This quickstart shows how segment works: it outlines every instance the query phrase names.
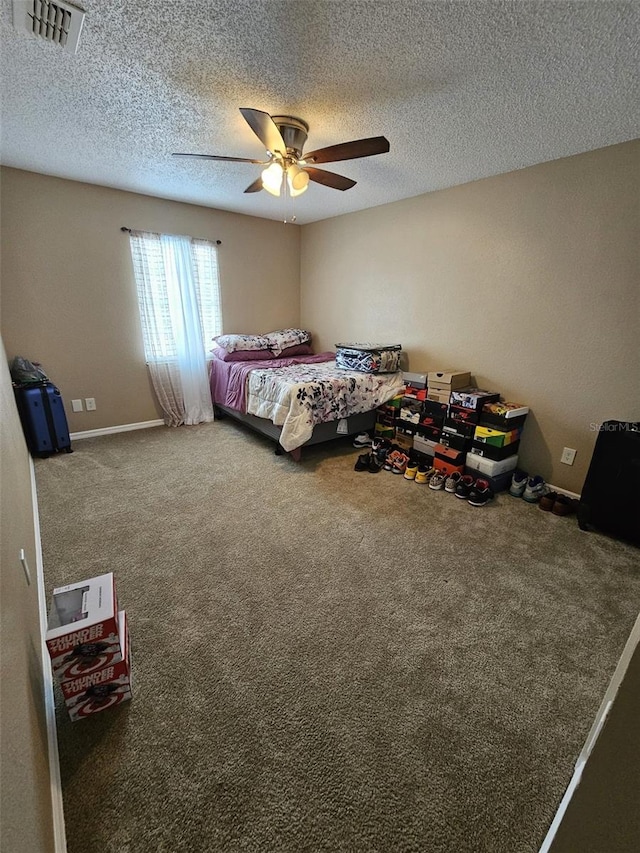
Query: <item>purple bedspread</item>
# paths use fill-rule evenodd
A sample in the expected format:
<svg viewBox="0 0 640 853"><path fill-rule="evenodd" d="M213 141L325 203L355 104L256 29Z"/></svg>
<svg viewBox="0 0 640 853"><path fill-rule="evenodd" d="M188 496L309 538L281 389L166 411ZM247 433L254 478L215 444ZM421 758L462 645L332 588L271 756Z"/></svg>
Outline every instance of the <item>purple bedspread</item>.
<svg viewBox="0 0 640 853"><path fill-rule="evenodd" d="M305 355L282 358L244 362L225 362L213 357L210 367L210 388L213 402L241 412L246 414L246 380L250 371L256 369L280 368L299 364L327 362L335 359L335 352L324 352L316 355Z"/></svg>

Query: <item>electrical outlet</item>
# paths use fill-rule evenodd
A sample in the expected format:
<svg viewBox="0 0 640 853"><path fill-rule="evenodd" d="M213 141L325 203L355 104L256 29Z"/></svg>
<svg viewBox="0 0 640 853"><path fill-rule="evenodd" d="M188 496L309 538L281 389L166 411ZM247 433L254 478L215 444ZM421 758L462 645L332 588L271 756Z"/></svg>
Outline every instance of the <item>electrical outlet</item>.
<svg viewBox="0 0 640 853"><path fill-rule="evenodd" d="M569 465L573 465L577 451L571 448L565 447L562 454L560 461L565 464Z"/></svg>
<svg viewBox="0 0 640 853"><path fill-rule="evenodd" d="M85 398L85 403L87 411L95 411L96 409L96 403L95 398Z"/></svg>
<svg viewBox="0 0 640 853"><path fill-rule="evenodd" d="M83 410L83 404L81 399L73 399L71 400L72 410L74 412L82 412Z"/></svg>

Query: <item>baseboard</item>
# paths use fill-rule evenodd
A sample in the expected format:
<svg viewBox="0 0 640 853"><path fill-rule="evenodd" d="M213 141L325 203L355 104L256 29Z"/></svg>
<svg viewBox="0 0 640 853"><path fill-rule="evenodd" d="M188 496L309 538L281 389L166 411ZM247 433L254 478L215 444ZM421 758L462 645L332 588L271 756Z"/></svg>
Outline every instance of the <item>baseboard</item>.
<svg viewBox="0 0 640 853"><path fill-rule="evenodd" d="M74 440L84 439L130 431L161 426L165 425L163 420L159 419L143 422L133 423L77 432L71 433L70 438Z"/></svg>
<svg viewBox="0 0 640 853"><path fill-rule="evenodd" d="M47 734L53 828L55 853L67 853L66 834L58 746L53 685L50 657L45 642L47 623L47 611L44 573L37 499L37 489L33 459L29 457L31 482L33 518L35 535L37 585L39 608L44 708Z"/></svg>
<svg viewBox="0 0 640 853"><path fill-rule="evenodd" d="M548 482L547 486L550 491L554 491L567 496L574 499L580 499L580 494L576 493L554 485Z"/></svg>
<svg viewBox="0 0 640 853"><path fill-rule="evenodd" d="M640 640L640 614L633 627L605 694L593 724L580 754L576 762L573 775L542 845L538 853L548 853L574 793L580 783L583 771L608 715L627 670L629 663Z"/></svg>

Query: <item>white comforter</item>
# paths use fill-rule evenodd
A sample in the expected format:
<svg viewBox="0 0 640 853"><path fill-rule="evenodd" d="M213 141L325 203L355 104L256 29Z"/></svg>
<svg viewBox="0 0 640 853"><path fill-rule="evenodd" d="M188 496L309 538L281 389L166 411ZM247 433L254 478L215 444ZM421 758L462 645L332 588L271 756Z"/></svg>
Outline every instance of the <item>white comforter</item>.
<svg viewBox="0 0 640 853"><path fill-rule="evenodd" d="M273 369L254 369L249 375L247 387L247 411L254 415L271 420L274 424L282 427L280 443L287 452L302 445L311 437L314 426L319 423L342 419L354 414L370 411L404 390L401 370L392 374L373 374L337 369L334 361L321 363L297 365Z"/></svg>

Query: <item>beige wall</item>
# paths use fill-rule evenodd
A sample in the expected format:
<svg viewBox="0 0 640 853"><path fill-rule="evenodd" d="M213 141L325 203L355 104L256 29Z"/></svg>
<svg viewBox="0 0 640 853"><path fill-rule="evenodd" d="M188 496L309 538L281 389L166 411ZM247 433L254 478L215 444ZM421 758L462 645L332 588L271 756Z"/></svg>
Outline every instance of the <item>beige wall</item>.
<svg viewBox="0 0 640 853"><path fill-rule="evenodd" d="M8 853L47 853L54 849L46 724L44 712L39 611L36 572L36 552L29 459L15 405L3 344L0 349L0 450L1 482L0 502L1 682L0 698L1 748L0 776L2 805L0 847ZM21 548L25 551L32 578L31 586L27 584L19 556Z"/></svg>
<svg viewBox="0 0 640 853"><path fill-rule="evenodd" d="M71 431L80 431L159 418L145 367L128 238L120 229L122 225L142 230L184 234L222 241L219 252L225 332L262 332L299 323L299 228L281 223L5 168L0 177L2 188L2 332L9 359L18 354L40 362L64 395ZM72 414L70 399L95 397L97 411Z"/></svg>
<svg viewBox="0 0 640 853"><path fill-rule="evenodd" d="M550 847L551 853L596 853L636 853L640 847L640 812L638 798L640 790L640 727L638 723L640 711L640 645L637 645L608 716L583 771L582 778L569 803L567 810Z"/></svg>
<svg viewBox="0 0 640 853"><path fill-rule="evenodd" d="M221 239L220 259L226 331L258 331L298 323L314 331L317 348L330 348L338 339L400 340L406 352L408 369L421 372L450 366L471 369L478 383L532 407L521 450L521 464L561 487L580 492L597 434L590 425L609 418L638 419L640 304L639 234L640 143L635 141L298 228L268 221L9 169L2 169L2 329L8 356L19 354L40 361L64 392L72 431L158 418L144 363L128 244L120 225ZM95 396L97 412L71 414L69 400ZM574 467L558 461L565 445L579 450Z"/></svg>
<svg viewBox="0 0 640 853"><path fill-rule="evenodd" d="M639 251L640 142L635 141L302 227L301 256L301 323L314 331L322 349L342 339L401 342L407 352L409 370L420 372L451 367L470 369L481 387L502 392L507 398L528 403L532 412L522 441L521 463L560 487L580 492L596 436L590 425L609 418L640 419L640 274ZM579 450L573 468L558 462L564 446Z"/></svg>

